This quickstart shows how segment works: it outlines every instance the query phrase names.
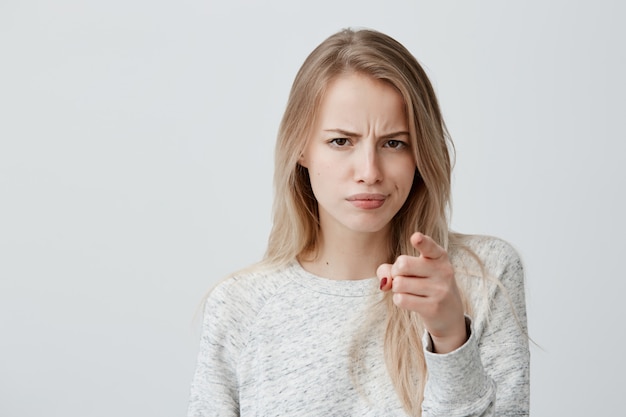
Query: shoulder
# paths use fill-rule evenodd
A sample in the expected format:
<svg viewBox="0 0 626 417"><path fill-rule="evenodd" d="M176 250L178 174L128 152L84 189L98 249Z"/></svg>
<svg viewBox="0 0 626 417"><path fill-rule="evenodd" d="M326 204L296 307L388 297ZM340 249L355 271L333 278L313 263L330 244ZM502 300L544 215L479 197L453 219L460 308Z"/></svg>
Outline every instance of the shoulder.
<svg viewBox="0 0 626 417"><path fill-rule="evenodd" d="M206 313L212 314L210 310L216 310L234 315L241 318L257 314L267 302L281 292L286 278L289 274L289 265L279 267L260 267L254 266L229 276L214 287L209 294L206 301Z"/></svg>
<svg viewBox="0 0 626 417"><path fill-rule="evenodd" d="M449 251L451 260L457 273L457 280L474 299L484 301L490 299L492 303L498 293L504 292L504 297L515 304L524 305L524 290L525 282L523 264L517 251L511 244L501 239L489 236L471 235L455 235Z"/></svg>
<svg viewBox="0 0 626 417"><path fill-rule="evenodd" d="M501 278L516 271L521 273L523 268L521 259L518 252L511 244L504 240L492 236L474 235L467 235L455 234L450 249L450 256L453 263L456 266L466 270L472 275L477 274L482 274L481 268L490 275L496 278Z"/></svg>
<svg viewBox="0 0 626 417"><path fill-rule="evenodd" d="M205 302L200 341L200 348L193 391L197 399L195 407L200 407L199 403L219 405L221 405L208 397L214 394L218 396L223 395L222 399L230 404L236 401L236 393L233 388L237 383L236 371L242 351L249 343L250 333L254 327L260 312L268 302L281 293L283 275L288 268L263 269L254 267L238 273L234 274L219 283L208 295Z"/></svg>
<svg viewBox="0 0 626 417"><path fill-rule="evenodd" d="M257 322L259 316L265 307L287 290L290 285L284 285L289 278L293 268L290 264L280 267L268 268L255 266L231 275L222 281L212 289L205 300L201 333L201 354L206 362L219 363L216 367L222 367L226 364L234 369L241 352L247 345Z"/></svg>
<svg viewBox="0 0 626 417"><path fill-rule="evenodd" d="M515 328L520 325L525 328L526 315L525 310L524 270L519 254L512 245L502 239L486 236L476 236L460 235L455 237L456 242L451 253L451 257L458 273L457 278L474 305L476 314L480 315L489 316L497 322L500 315L503 323L513 310L517 319L512 322Z"/></svg>

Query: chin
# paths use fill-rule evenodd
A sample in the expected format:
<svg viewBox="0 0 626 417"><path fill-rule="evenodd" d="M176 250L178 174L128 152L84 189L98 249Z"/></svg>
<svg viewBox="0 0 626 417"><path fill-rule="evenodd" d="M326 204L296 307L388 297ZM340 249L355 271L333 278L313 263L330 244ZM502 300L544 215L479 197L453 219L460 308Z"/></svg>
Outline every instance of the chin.
<svg viewBox="0 0 626 417"><path fill-rule="evenodd" d="M357 224L347 225L347 228L357 233L377 234L387 230L390 224L386 223L381 225L379 224Z"/></svg>

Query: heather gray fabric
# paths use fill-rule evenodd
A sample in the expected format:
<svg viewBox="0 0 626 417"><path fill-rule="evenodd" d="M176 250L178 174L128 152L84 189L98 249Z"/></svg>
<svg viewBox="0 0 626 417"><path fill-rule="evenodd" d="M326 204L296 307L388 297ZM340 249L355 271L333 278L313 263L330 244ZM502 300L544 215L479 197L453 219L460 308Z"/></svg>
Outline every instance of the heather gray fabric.
<svg viewBox="0 0 626 417"><path fill-rule="evenodd" d="M355 281L323 279L307 272L295 261L279 270L242 274L225 280L213 290L206 303L197 367L192 384L188 417L224 416L325 416L406 416L389 379L383 355L384 312L375 302L381 298L376 278ZM466 288L475 306L469 340L456 351L442 355L430 353L429 336L425 334L425 353L429 375L423 405L423 416L528 416L529 398L529 357L522 267L516 252L505 242L493 238L473 237L467 243L481 258L490 274L499 279L506 289L510 299L494 284L473 276L477 268L465 252L450 253L460 285ZM367 321L369 309L380 311L373 321ZM360 366L354 364L353 357L360 357ZM519 318L519 326L512 312L513 307ZM466 274L462 269L474 270Z"/></svg>

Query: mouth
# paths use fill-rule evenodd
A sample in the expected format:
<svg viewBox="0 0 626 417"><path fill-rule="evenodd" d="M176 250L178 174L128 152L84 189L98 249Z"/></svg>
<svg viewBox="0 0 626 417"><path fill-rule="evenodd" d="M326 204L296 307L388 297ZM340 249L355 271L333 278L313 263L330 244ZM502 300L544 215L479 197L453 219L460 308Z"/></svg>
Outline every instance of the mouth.
<svg viewBox="0 0 626 417"><path fill-rule="evenodd" d="M346 199L349 202L354 206L361 209L375 209L381 207L385 203L387 196L383 194L371 193L363 193L361 194L357 194L350 196Z"/></svg>

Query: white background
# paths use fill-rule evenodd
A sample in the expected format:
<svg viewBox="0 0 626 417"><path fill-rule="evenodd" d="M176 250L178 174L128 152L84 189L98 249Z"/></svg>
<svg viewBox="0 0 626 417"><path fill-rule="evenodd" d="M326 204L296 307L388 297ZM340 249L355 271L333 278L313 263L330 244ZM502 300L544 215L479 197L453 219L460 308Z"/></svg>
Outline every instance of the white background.
<svg viewBox="0 0 626 417"><path fill-rule="evenodd" d="M0 4L0 416L184 416L197 347L198 329L194 316L204 293L221 277L262 257L270 224L273 143L290 84L305 56L324 38L345 26L370 27L386 32L405 44L422 61L435 86L458 152L454 180L454 229L465 232L497 235L511 242L521 252L527 269L527 297L531 337L543 348L532 348L532 415L537 416L617 415L623 407L625 288L624 126L626 57L624 7L620 1L361 1L269 2L179 0L41 1L3 0Z"/></svg>

